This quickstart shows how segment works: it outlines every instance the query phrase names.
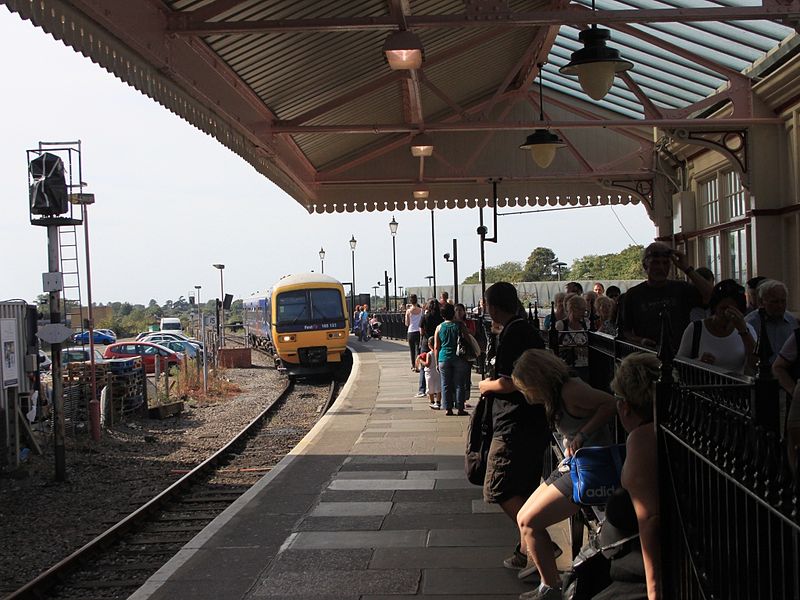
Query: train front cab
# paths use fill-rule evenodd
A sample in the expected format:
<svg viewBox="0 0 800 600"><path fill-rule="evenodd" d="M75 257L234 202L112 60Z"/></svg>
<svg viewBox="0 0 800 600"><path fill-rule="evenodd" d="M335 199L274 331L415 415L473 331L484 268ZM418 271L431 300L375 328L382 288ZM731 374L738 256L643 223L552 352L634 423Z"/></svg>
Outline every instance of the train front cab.
<svg viewBox="0 0 800 600"><path fill-rule="evenodd" d="M275 287L271 296L272 338L280 368L292 376L323 374L335 371L342 361L347 345L349 328L343 287L335 279L317 275L331 281L301 281L294 283L288 281Z"/></svg>

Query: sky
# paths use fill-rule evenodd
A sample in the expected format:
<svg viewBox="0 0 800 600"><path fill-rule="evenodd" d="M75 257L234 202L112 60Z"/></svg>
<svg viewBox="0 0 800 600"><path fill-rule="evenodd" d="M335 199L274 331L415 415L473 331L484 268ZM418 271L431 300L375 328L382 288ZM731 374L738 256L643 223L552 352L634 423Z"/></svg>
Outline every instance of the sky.
<svg viewBox="0 0 800 600"><path fill-rule="evenodd" d="M350 237L356 237L355 266L358 293L370 292L387 270L392 276L392 242L388 224L394 215L399 224L396 240L397 284L404 287L423 286L432 270L430 211L414 211L310 215L293 199L218 142L4 7L0 7L0 74L0 200L4 208L0 226L0 300L21 298L31 302L42 292L42 273L47 272L47 229L29 224L26 150L36 148L40 141L82 141L82 177L97 200L88 210L93 302L163 303L190 294L199 284L202 301L220 294L219 271L211 265L224 263L224 289L238 298L267 289L284 274L320 269L319 249L326 249L324 272L346 282L352 280ZM635 242L646 245L652 240L656 230L641 205L602 206L499 218L498 244L486 244L487 267L511 260L524 262L532 248L549 247L566 264L584 255L617 252ZM445 209L436 212L436 268L438 284L452 284L452 266L442 258L458 238L459 280L479 270L478 209Z"/></svg>

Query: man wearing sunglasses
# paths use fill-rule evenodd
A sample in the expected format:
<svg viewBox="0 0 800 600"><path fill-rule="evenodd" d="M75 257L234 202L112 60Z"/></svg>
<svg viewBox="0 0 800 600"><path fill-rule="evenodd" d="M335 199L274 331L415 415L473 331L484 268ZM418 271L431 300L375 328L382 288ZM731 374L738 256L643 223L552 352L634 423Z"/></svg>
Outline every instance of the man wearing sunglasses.
<svg viewBox="0 0 800 600"><path fill-rule="evenodd" d="M624 336L626 340L641 346L654 349L658 347L660 337L662 312L666 312L669 318L671 327L671 345L675 351L680 341L681 334L689 323L692 308L707 304L713 289L713 284L702 277L689 264L685 254L660 242L654 242L645 249L642 261L643 268L647 276L645 281L627 291L623 308ZM669 279L670 272L673 265L685 274L691 283Z"/></svg>

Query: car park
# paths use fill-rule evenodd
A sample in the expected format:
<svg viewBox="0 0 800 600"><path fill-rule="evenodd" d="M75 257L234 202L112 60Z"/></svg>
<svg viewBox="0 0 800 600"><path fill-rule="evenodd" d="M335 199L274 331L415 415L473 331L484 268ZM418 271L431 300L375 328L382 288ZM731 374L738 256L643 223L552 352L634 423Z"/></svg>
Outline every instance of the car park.
<svg viewBox="0 0 800 600"><path fill-rule="evenodd" d="M182 364L183 360L182 356L170 349L158 344L142 341L137 341L133 342L120 342L107 346L103 355L105 359L141 357L146 374L155 372L156 357L160 358L161 368L162 371Z"/></svg>
<svg viewBox="0 0 800 600"><path fill-rule="evenodd" d="M96 329L93 333L92 337L95 344L103 344L101 345L111 344L116 342L116 337L110 335L102 330ZM89 344L89 331L87 330L76 334L73 337L73 342L77 344Z"/></svg>

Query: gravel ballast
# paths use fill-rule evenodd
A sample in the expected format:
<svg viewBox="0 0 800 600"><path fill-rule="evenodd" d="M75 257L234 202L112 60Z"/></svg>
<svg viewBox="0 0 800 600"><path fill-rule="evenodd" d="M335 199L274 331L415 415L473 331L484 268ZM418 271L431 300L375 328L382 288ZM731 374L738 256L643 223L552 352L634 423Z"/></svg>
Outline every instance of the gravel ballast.
<svg viewBox="0 0 800 600"><path fill-rule="evenodd" d="M0 478L0 514L3 542L0 546L0 593L12 591L79 548L182 476L180 472L194 467L214 452L263 411L284 389L287 380L254 353L254 362L263 362L262 366L246 369L226 370L222 375L242 391L225 398L186 402L183 414L160 421L138 418L130 419L111 430L104 430L100 443L92 443L85 433L67 437L67 482L54 482L52 437L44 441L44 456L30 455L22 470L25 478ZM327 386L319 385L292 396L292 400L283 405L267 426L288 432L276 438L276 461L291 450L320 417L319 410L326 400Z"/></svg>

